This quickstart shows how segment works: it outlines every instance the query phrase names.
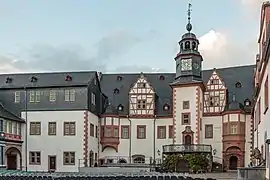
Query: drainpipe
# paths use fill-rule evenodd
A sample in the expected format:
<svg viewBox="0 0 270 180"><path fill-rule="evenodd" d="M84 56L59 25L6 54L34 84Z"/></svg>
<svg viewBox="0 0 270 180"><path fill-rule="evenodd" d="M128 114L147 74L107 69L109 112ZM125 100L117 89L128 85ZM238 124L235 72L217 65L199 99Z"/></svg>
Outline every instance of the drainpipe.
<svg viewBox="0 0 270 180"><path fill-rule="evenodd" d="M132 128L131 125L132 127L131 118L130 120L129 115L127 115L127 118L129 122L129 163L131 163L131 154L132 144L132 140L131 137L132 139L131 135L132 133L131 132Z"/></svg>
<svg viewBox="0 0 270 180"><path fill-rule="evenodd" d="M153 128L153 156L154 162L153 162L155 166L156 162L156 115L154 115Z"/></svg>
<svg viewBox="0 0 270 180"><path fill-rule="evenodd" d="M28 109L27 111L28 105L28 100L27 89L26 87L24 88L25 92L25 127L26 125L25 130L25 169L27 173L28 170L28 111L27 113Z"/></svg>

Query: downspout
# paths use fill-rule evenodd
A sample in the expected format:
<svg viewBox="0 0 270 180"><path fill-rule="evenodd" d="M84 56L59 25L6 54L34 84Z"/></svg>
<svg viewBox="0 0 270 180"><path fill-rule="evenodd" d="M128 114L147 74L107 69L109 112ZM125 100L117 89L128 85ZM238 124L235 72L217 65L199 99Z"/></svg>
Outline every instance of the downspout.
<svg viewBox="0 0 270 180"><path fill-rule="evenodd" d="M154 132L153 139L153 156L154 162L153 161L154 166L156 163L156 115L154 115L153 128L153 134Z"/></svg>
<svg viewBox="0 0 270 180"><path fill-rule="evenodd" d="M129 163L133 163L131 161L131 157L132 143L132 138L131 135L132 137L131 129L132 131L132 127L131 118L130 120L129 115L127 115L127 118L129 122Z"/></svg>

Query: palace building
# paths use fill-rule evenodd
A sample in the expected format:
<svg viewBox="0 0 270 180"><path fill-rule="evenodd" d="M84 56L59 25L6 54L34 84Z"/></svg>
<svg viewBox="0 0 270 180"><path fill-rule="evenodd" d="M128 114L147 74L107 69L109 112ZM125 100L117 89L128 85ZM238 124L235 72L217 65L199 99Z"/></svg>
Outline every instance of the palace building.
<svg viewBox="0 0 270 180"><path fill-rule="evenodd" d="M263 52L255 65L241 66L217 69L202 70L203 58L198 50L199 41L192 31L190 20L186 26L187 31L179 41L179 52L171 62L176 64L176 69L174 73L154 73L114 74L100 73L95 71L83 72L10 74L0 74L0 132L0 166L9 169L18 169L34 171L78 171L79 167L107 166L126 163L142 165L162 161L164 154L172 152L208 152L213 161L222 164L225 169L233 169L250 165L254 139L252 111L263 115L261 119L257 124L260 138L268 126L262 125L268 121L266 115L268 107L268 99L260 98L260 96L268 97L268 93L263 93L268 86L267 75L268 69L264 58L268 52ZM253 107L254 101L254 69L256 69L256 90L257 96L255 110ZM267 34L266 23L262 23L261 34ZM264 44L266 36L262 36L260 43ZM255 141L262 145L262 140ZM263 105L258 109L258 103ZM266 15L265 22L269 22Z"/></svg>

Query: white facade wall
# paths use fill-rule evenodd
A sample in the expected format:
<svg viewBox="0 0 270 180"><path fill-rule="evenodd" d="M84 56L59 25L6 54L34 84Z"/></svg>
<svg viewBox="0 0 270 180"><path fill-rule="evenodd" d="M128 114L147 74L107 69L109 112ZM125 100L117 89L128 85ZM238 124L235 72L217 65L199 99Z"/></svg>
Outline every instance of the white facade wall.
<svg viewBox="0 0 270 180"><path fill-rule="evenodd" d="M213 162L223 163L222 162L222 153L223 149L222 136L222 116L215 116L211 117L203 117L202 122L202 130L201 132L202 142L200 143L204 144L211 145L213 150L216 149L216 153L213 158ZM213 138L205 138L205 125L207 125L208 124L213 124Z"/></svg>
<svg viewBox="0 0 270 180"><path fill-rule="evenodd" d="M89 126L88 131L88 152L93 151L94 155L95 153L99 153L99 140L100 139L96 138L96 126L99 126L99 117L94 114L90 112L88 112L88 128ZM94 126L94 136L90 136L90 124L93 124ZM82 129L81 130L82 132Z"/></svg>
<svg viewBox="0 0 270 180"><path fill-rule="evenodd" d="M28 146L27 153L28 170L33 171L48 171L48 155L56 155L56 171L63 172L74 172L78 171L79 159L83 159L83 142L84 130L83 132L84 124L84 111L40 111L36 112L27 112L28 135L27 146ZM70 121L76 121L76 136L63 136L64 132L64 123ZM29 151L41 151L41 165L29 165ZM75 152L75 165L63 165L63 152ZM30 122L41 122L41 135L29 135L30 126ZM56 136L48 136L48 122L57 122L57 129ZM22 150L23 158L23 166L25 166L25 150L25 144L24 144ZM25 139L25 129L22 131L24 139L24 143L26 142ZM25 112L23 112L21 116L25 119Z"/></svg>
<svg viewBox="0 0 270 180"><path fill-rule="evenodd" d="M194 133L194 142L195 144L195 140L196 134L195 135L196 129L196 90L197 86L193 86L189 87L173 88L177 91L175 92L173 92L175 97L174 96L175 101L175 105L174 109L176 110L175 119L176 117L176 125L175 123L176 129L176 144L182 144L182 133L187 125L182 125L182 113L190 113L191 117L190 118L191 121L189 126L191 126L191 129ZM183 109L183 101L189 101L189 109Z"/></svg>
<svg viewBox="0 0 270 180"><path fill-rule="evenodd" d="M120 143L118 147L118 152L117 152L112 148L107 148L102 152L100 152L100 158L103 158L107 156L118 156L127 157L129 156L130 140L130 139L121 139L121 125L126 125L130 126L130 122L131 121L131 126L130 130L131 135L131 156L136 155L143 155L146 157L146 161L148 161L150 157L154 158L154 151L156 159L161 158L162 150L162 146L165 145L172 144L173 141L171 137L169 140L169 125L173 125L172 118L160 119L156 119L155 122L155 129L154 126L154 119L132 119L128 120L127 118L121 118L120 121L119 127L119 131ZM137 126L139 125L145 125L146 127L146 139L137 139ZM166 126L166 139L157 139L157 133L158 135L157 128L159 126ZM111 125L111 120L108 116L106 119L106 125ZM154 147L154 130L156 135L155 144L155 150L153 149ZM159 150L160 154L157 154ZM103 120L100 122L103 122L104 118Z"/></svg>

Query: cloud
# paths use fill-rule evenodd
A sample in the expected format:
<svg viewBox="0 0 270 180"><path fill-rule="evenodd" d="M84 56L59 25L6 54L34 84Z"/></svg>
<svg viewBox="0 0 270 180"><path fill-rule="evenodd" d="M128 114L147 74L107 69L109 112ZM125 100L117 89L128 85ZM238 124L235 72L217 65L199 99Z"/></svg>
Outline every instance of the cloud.
<svg viewBox="0 0 270 180"><path fill-rule="evenodd" d="M146 72L166 72L166 70L160 68L156 68L145 66L141 66L134 65L130 66L121 66L115 69L113 72L131 73Z"/></svg>
<svg viewBox="0 0 270 180"><path fill-rule="evenodd" d="M200 44L199 49L204 59L203 65L204 69L213 68L227 67L232 66L247 64L253 64L255 60L255 55L257 51L257 45L255 40L254 38L254 42L251 42L247 44L240 45L233 43L225 33L218 32L214 30L210 30L209 32L199 38Z"/></svg>
<svg viewBox="0 0 270 180"><path fill-rule="evenodd" d="M15 61L11 58L4 57L0 58L0 62L4 61L6 65L6 72L31 71L67 71L92 70L107 71L107 65L111 58L116 58L126 53L134 46L142 40L133 34L127 31L123 30L117 30L108 35L101 38L98 42L94 44L94 48L97 52L93 55L84 55L85 53L83 48L77 45L61 46L60 47L44 44L37 44L29 49L27 51L27 57L21 60L17 60Z"/></svg>

